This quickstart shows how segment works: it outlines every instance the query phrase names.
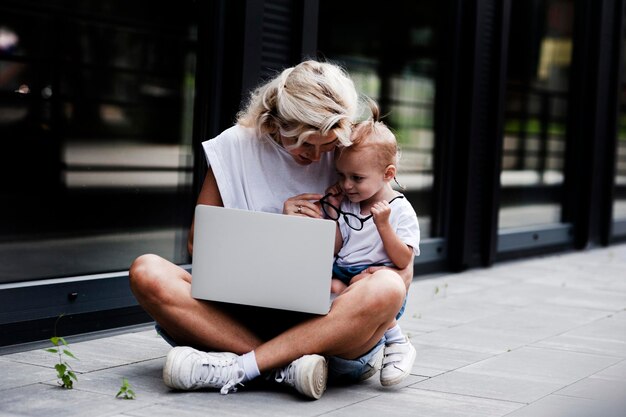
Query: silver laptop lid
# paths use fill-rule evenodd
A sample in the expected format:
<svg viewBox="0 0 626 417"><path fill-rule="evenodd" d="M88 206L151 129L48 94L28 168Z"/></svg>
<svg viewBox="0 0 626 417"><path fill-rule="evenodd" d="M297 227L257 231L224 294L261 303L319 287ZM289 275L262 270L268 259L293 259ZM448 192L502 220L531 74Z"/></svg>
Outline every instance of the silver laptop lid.
<svg viewBox="0 0 626 417"><path fill-rule="evenodd" d="M320 314L326 314L330 307L330 290L336 225L334 221L198 205L195 212L194 229L194 249L192 269L192 297L201 299Z"/></svg>

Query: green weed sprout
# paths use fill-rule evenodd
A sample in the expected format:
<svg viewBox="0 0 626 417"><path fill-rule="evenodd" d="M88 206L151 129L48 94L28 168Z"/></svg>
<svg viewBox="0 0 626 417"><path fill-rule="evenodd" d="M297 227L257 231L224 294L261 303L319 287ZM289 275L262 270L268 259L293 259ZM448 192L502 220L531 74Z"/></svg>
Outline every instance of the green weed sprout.
<svg viewBox="0 0 626 417"><path fill-rule="evenodd" d="M49 339L55 347L46 349L46 351L54 354L58 354L59 361L55 366L59 380L59 385L67 389L73 389L73 380L77 382L77 378L68 362L65 361L63 355L78 360L71 352L65 338L55 336Z"/></svg>
<svg viewBox="0 0 626 417"><path fill-rule="evenodd" d="M137 398L136 397L136 395L126 378L122 378L122 384L118 392L115 397L129 400Z"/></svg>

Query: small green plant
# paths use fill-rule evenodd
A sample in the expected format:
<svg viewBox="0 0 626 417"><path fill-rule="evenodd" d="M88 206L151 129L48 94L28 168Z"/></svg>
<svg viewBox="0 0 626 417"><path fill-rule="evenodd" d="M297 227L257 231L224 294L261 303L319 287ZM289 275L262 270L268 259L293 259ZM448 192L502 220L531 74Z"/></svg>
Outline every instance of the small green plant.
<svg viewBox="0 0 626 417"><path fill-rule="evenodd" d="M122 378L122 384L118 392L115 397L129 400L137 398L136 397L136 395L126 378Z"/></svg>
<svg viewBox="0 0 626 417"><path fill-rule="evenodd" d="M70 365L64 359L65 356L78 360L69 349L69 346L65 339L57 336L57 327L58 321L65 315L61 313L55 322L54 329L54 336L48 340L56 347L45 349L46 351L58 355L59 360L55 367L59 379L58 384L64 388L69 389L73 389L73 380L77 382L77 378Z"/></svg>
<svg viewBox="0 0 626 417"><path fill-rule="evenodd" d="M58 355L59 361L55 366L59 380L59 385L67 389L73 389L73 381L71 380L77 381L76 375L73 371L69 363L65 361L63 355L78 360L71 352L68 344L64 338L55 336L49 339L55 347L46 349L46 351Z"/></svg>

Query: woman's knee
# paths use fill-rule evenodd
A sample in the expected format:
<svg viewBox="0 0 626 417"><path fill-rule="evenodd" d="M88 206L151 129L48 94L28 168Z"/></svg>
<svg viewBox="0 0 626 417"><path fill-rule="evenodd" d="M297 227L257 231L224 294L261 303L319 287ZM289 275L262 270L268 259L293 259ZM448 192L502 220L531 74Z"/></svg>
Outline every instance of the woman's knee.
<svg viewBox="0 0 626 417"><path fill-rule="evenodd" d="M398 311L402 304L406 295L406 287L400 275L391 270L382 269L376 272L364 279L354 284L355 289L354 294L359 300L358 304L366 312L375 314L377 313L386 316L389 311L394 317Z"/></svg>
<svg viewBox="0 0 626 417"><path fill-rule="evenodd" d="M129 270L129 282L132 291L138 299L157 296L159 284L157 275L162 258L156 255L150 254L139 256L134 262L133 262Z"/></svg>

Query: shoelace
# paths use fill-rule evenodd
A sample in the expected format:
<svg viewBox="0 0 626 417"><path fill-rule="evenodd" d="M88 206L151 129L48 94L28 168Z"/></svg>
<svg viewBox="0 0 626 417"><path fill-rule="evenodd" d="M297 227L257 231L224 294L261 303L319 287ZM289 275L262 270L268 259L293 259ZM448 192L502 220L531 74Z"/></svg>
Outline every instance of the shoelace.
<svg viewBox="0 0 626 417"><path fill-rule="evenodd" d="M284 383L291 386L295 385L294 380L295 382L295 367L292 362L285 368L280 369L275 371L275 381L279 383Z"/></svg>
<svg viewBox="0 0 626 417"><path fill-rule="evenodd" d="M208 369L207 377L203 379L203 382L215 386L223 385L219 392L223 395L237 391L237 385L242 385L241 382L245 375L244 371L240 368L235 360L232 359L227 361L221 361L216 364L209 363L209 360L203 360L202 366L206 366Z"/></svg>

